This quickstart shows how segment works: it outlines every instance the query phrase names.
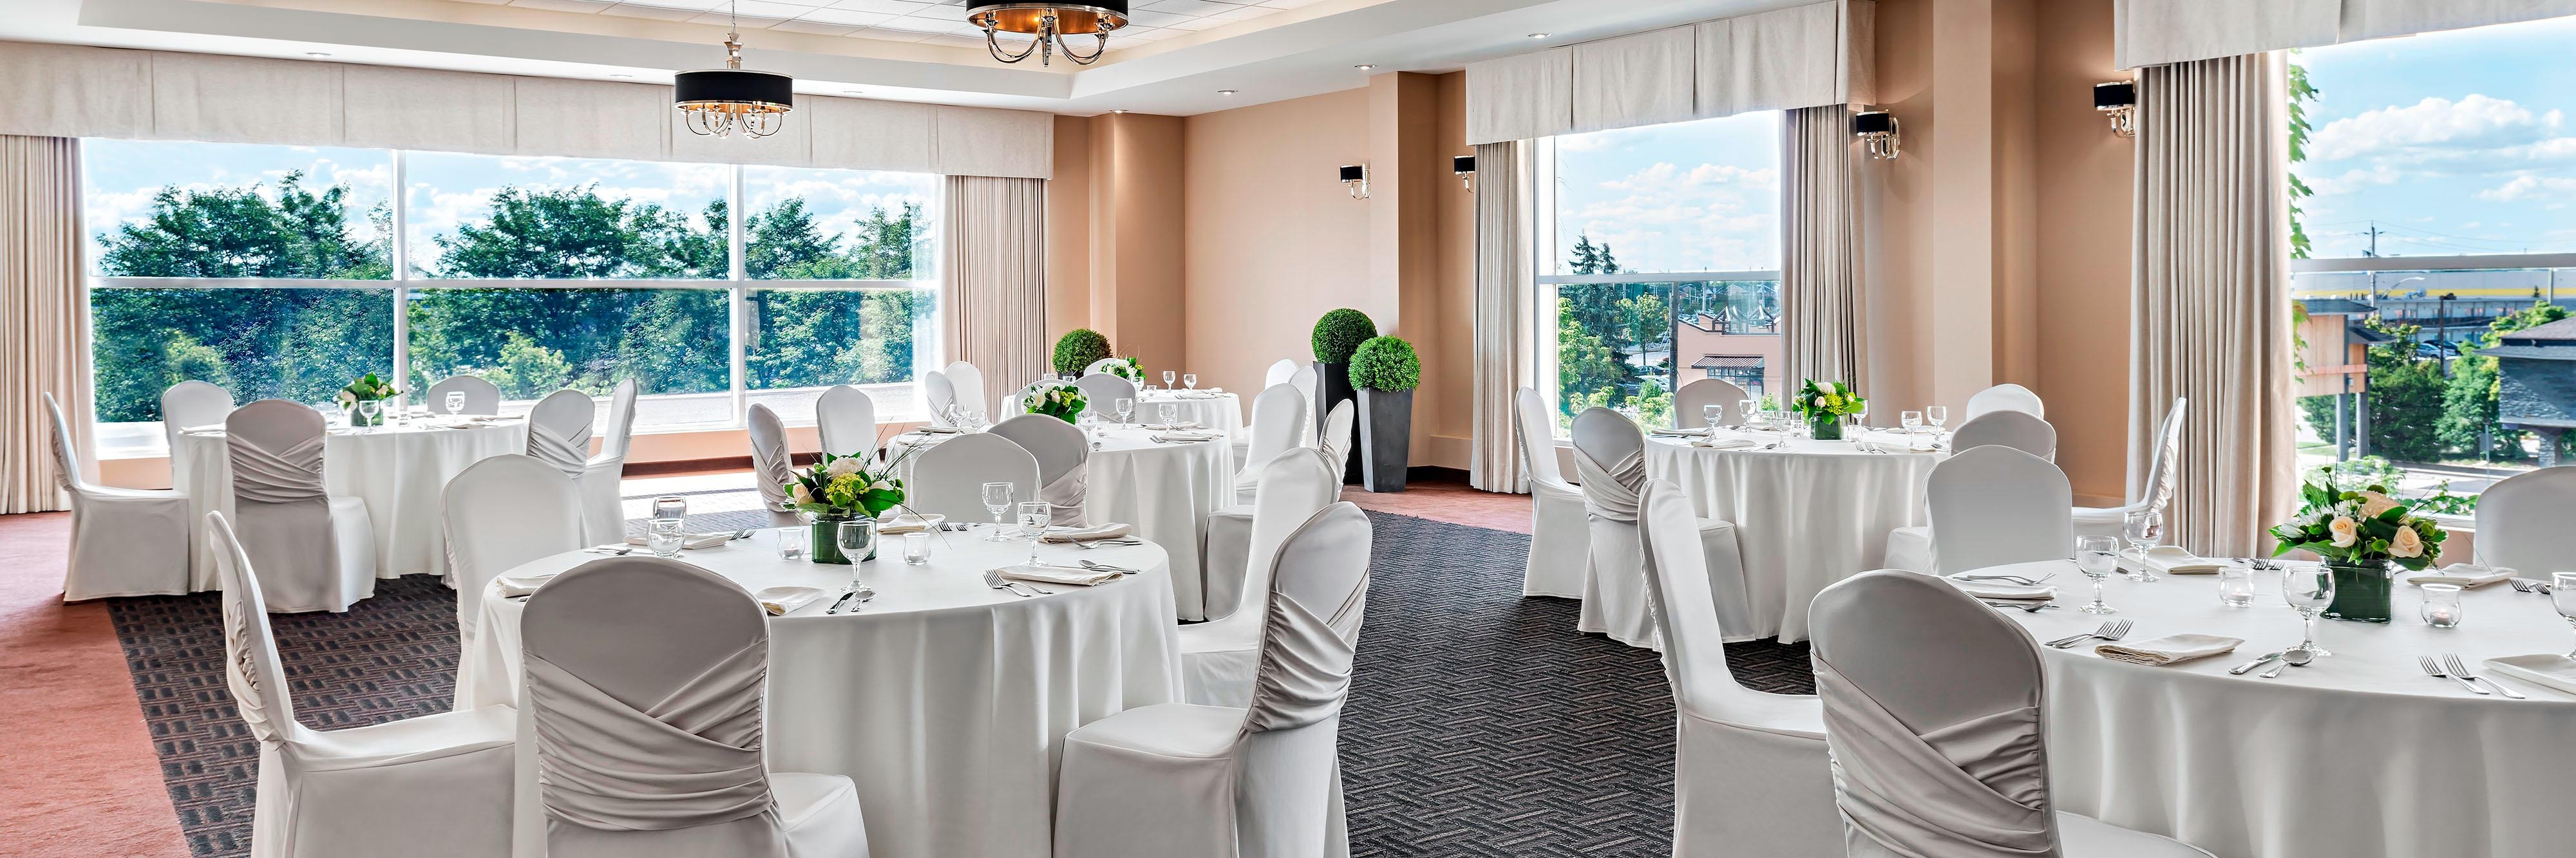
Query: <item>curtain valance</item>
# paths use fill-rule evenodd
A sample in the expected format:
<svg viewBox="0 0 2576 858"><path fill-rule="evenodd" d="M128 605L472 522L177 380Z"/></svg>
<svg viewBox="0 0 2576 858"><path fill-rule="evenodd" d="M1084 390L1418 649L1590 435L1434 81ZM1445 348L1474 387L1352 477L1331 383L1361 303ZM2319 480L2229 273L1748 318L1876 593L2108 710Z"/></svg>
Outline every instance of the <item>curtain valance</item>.
<svg viewBox="0 0 2576 858"><path fill-rule="evenodd" d="M2126 69L2293 48L2309 47L2576 14L2575 0L2236 0L2117 0L2115 16L2117 64Z"/></svg>
<svg viewBox="0 0 2576 858"><path fill-rule="evenodd" d="M1016 178L1051 177L1053 117L1046 113L803 95L780 133L760 139L702 137L685 130L664 85L501 75L321 62L0 41L0 134L362 147L537 156L586 157L892 170Z"/></svg>
<svg viewBox="0 0 2576 858"><path fill-rule="evenodd" d="M1874 101L1874 0L1832 0L1789 8L1618 37L1475 63L1468 65L1468 143L1479 144L1732 115L1746 112Z"/></svg>

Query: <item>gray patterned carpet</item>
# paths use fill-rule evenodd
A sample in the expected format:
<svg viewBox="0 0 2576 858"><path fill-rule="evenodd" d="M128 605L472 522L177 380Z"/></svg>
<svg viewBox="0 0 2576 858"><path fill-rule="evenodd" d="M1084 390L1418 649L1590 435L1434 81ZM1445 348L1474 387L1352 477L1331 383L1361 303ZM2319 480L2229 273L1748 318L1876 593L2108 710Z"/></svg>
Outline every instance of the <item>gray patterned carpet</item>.
<svg viewBox="0 0 2576 858"><path fill-rule="evenodd" d="M1673 714L1659 664L1652 653L1573 632L1578 603L1518 595L1526 536L1394 515L1372 514L1376 529L1372 592L1341 743L1354 851L1357 856L1668 856ZM220 608L213 594L112 600L112 610L176 813L195 855L246 855L257 747L234 714L221 675ZM344 614L273 615L299 718L317 729L359 726L447 710L457 658L453 593L424 576L380 583L377 595ZM1729 661L1741 682L1765 690L1805 693L1811 686L1805 646L1758 642L1730 647Z"/></svg>

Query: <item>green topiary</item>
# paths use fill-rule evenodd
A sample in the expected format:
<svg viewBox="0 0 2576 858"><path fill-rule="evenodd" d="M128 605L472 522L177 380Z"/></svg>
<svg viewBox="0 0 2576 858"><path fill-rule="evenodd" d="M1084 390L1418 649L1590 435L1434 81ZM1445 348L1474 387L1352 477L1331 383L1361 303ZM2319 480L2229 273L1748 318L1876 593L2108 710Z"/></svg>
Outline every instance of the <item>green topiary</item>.
<svg viewBox="0 0 2576 858"><path fill-rule="evenodd" d="M1367 340L1358 346L1352 357L1349 372L1350 383L1356 388L1390 391L1405 391L1415 389L1420 381L1420 363L1414 347L1406 340L1392 336L1379 336Z"/></svg>
<svg viewBox="0 0 2576 858"><path fill-rule="evenodd" d="M1113 356L1109 339L1096 331L1086 328L1071 330L1062 336L1055 345L1053 356L1053 366L1058 373L1078 375L1084 372L1092 363Z"/></svg>
<svg viewBox="0 0 2576 858"><path fill-rule="evenodd" d="M1315 359L1323 363L1348 364L1355 350L1365 341L1378 335L1374 321L1360 311L1347 308L1331 310L1319 318L1314 327L1311 342Z"/></svg>

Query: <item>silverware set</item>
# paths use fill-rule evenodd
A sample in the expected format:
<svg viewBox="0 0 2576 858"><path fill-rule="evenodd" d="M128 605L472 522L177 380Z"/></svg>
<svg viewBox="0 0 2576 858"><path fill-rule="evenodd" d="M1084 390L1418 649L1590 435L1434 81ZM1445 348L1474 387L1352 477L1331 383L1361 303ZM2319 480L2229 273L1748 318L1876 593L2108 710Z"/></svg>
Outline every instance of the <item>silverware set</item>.
<svg viewBox="0 0 2576 858"><path fill-rule="evenodd" d="M1132 538L1111 539L1082 541L1076 541L1070 544L1086 549L1095 549L1103 545L1118 546L1138 546L1144 544L1139 540Z"/></svg>
<svg viewBox="0 0 2576 858"><path fill-rule="evenodd" d="M2418 657L2419 665L2430 677L2452 679L2468 690L2483 696L2499 692L2511 699L2527 699L2524 695L2491 680L2476 674L2458 655L2445 653L2439 661L2428 655Z"/></svg>
<svg viewBox="0 0 2576 858"><path fill-rule="evenodd" d="M836 615L846 609L852 612L860 610L865 602L873 599L877 594L873 589L855 584L845 588L842 594L824 612L828 615Z"/></svg>
<svg viewBox="0 0 2576 858"><path fill-rule="evenodd" d="M1024 582L1016 582L1005 579L996 570L986 570L982 575L988 588L1002 590L1024 598L1052 594L1053 591L1045 590Z"/></svg>
<svg viewBox="0 0 2576 858"><path fill-rule="evenodd" d="M2052 609L2060 606L2049 602L2034 602L2030 603L1983 601L1987 607L1999 609L2016 609L2032 613L2047 609Z"/></svg>
<svg viewBox="0 0 2576 858"><path fill-rule="evenodd" d="M2133 626L2133 621L2124 619L2107 621L2095 631L2071 636L2048 642L2048 646L2062 649L2070 647L2089 639L2098 638L2102 640L2115 642L2124 638Z"/></svg>
<svg viewBox="0 0 2576 858"><path fill-rule="evenodd" d="M1953 576L1953 580L1966 581L1999 581L2027 586L2039 586L2055 577L2055 573L2049 573L2036 579L2017 575L1963 575Z"/></svg>
<svg viewBox="0 0 2576 858"><path fill-rule="evenodd" d="M2533 593L2548 595L2554 594L2554 586L2548 582L2530 579L2516 578L2511 578L2506 581L2516 592Z"/></svg>

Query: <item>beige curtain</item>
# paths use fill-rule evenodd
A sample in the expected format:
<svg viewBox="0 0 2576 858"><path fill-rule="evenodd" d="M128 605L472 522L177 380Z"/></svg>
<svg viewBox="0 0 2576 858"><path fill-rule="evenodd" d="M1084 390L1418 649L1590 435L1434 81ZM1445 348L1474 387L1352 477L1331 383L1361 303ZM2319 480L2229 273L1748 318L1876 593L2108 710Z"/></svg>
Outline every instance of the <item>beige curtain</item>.
<svg viewBox="0 0 2576 858"><path fill-rule="evenodd" d="M67 509L66 499L58 487L42 393L52 392L60 402L82 461L91 462L90 344L82 256L79 142L73 138L0 135L0 514Z"/></svg>
<svg viewBox="0 0 2576 858"><path fill-rule="evenodd" d="M1833 105L1788 110L1784 124L1783 255L1780 303L1784 315L1786 356L1775 395L1787 396L1805 379L1848 382L1865 394L1869 391L1865 305L1861 287L1861 247L1848 107Z"/></svg>
<svg viewBox="0 0 2576 858"><path fill-rule="evenodd" d="M984 373L988 396L996 399L1048 371L1044 341L1045 180L949 175L942 236L945 328L953 359L970 361Z"/></svg>
<svg viewBox="0 0 2576 858"><path fill-rule="evenodd" d="M1527 140L1478 145L1476 149L1476 264L1474 404L1470 465L1471 486L1486 491L1527 494L1529 488L1514 423L1515 395L1525 376L1530 353L1528 316L1534 283L1532 163Z"/></svg>
<svg viewBox="0 0 2576 858"><path fill-rule="evenodd" d="M2266 547L2265 528L2282 520L2296 491L2291 409L2285 80L2278 54L2255 54L2144 68L2139 82L2130 399L2131 471L2143 469L2163 407L2178 396L2191 400L2181 437L2176 498L2165 519L2174 543L2208 556L2248 556Z"/></svg>

